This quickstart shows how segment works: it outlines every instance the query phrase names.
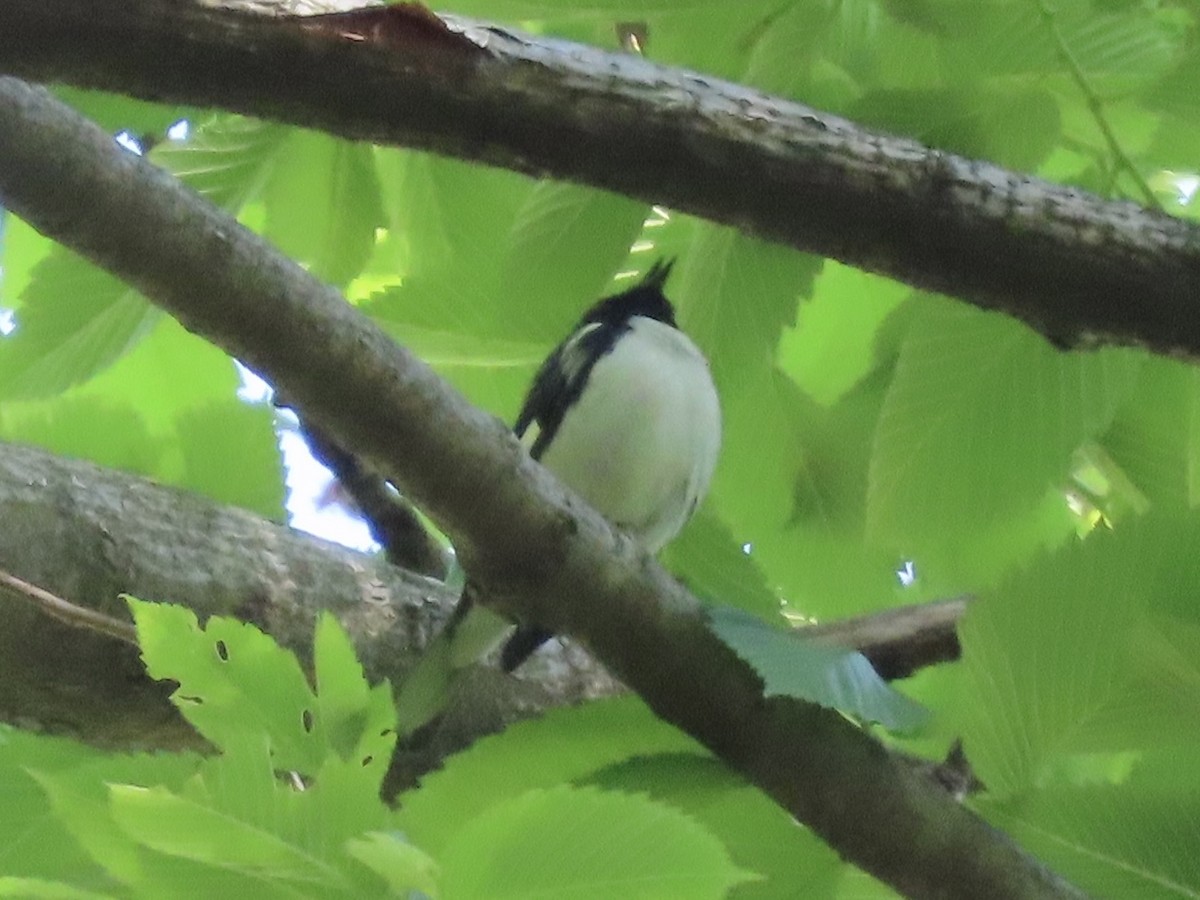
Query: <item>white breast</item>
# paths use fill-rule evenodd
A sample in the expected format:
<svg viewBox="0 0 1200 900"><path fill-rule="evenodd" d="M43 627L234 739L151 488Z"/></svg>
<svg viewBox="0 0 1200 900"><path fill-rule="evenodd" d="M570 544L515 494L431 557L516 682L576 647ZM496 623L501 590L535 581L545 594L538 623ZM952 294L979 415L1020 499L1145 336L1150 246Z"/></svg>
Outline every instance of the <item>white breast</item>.
<svg viewBox="0 0 1200 900"><path fill-rule="evenodd" d="M578 403L568 411L541 461L613 523L640 541L653 554L678 533L708 489L719 452L721 421L718 397L704 356L682 332L656 320L637 316L614 348L596 363Z"/></svg>

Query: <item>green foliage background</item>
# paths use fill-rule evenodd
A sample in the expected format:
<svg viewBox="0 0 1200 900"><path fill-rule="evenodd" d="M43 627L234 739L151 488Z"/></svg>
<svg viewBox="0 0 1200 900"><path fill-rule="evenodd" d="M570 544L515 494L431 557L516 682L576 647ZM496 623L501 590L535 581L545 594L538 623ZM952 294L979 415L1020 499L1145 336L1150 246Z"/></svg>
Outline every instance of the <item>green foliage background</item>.
<svg viewBox="0 0 1200 900"><path fill-rule="evenodd" d="M1064 354L1016 322L681 215L576 185L543 182L415 152L348 144L317 133L223 115L64 89L60 94L113 130L158 133L183 116L195 125L188 141L159 144L150 157L278 244L431 363L476 403L510 420L536 364L587 304L663 254L679 258L669 289L685 326L712 359L726 416L723 456L708 507L664 558L696 591L771 620L785 613L825 620L970 591L979 597L962 627L963 663L923 672L904 688L936 713L934 726L909 748L938 755L958 736L988 790L975 805L1071 879L1102 897L1200 897L1200 602L1197 417L1200 387L1194 367L1127 348ZM499 844L503 834L563 833L563 803L590 810L588 828L675 815L687 840L719 842L739 870L764 876L735 886L740 896L877 896L887 891L839 865L828 850L633 704L608 704L549 717L483 743L422 786L397 815L369 806L313 816L335 834L290 836L291 808L319 809L323 781L352 780L355 742L370 736L322 707L323 745L293 721L264 729L264 716L196 724L230 752L216 760L111 757L8 730L0 743L0 768L23 815L1 816L0 875L58 881L38 896L145 895L162 878L252 879L263 896L317 896L409 885L466 897L532 874L501 871L521 848ZM453 10L613 49L617 22L646 21L649 57L756 86L934 146L1195 218L1190 179L1200 168L1200 6L1163 0L743 0L458 0ZM239 400L233 363L116 282L9 217L5 226L0 304L14 310L18 330L0 345L0 436L146 474L282 520L284 493L273 415ZM150 836L143 824L230 816L258 837L189 849ZM281 696L250 690L238 701L283 714L307 688L296 669ZM287 793L273 767L314 779L316 795ZM0 878L0 893L29 896L33 882ZM917 580L904 587L896 573L911 561ZM496 870L471 868L493 846ZM739 882L732 865L708 884ZM83 828L89 814L112 829Z"/></svg>

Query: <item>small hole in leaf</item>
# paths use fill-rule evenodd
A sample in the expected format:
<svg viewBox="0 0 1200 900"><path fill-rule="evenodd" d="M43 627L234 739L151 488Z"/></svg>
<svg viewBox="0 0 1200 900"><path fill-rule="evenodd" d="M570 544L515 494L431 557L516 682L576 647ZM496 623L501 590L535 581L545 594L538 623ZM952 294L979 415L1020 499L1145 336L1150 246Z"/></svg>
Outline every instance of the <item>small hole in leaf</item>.
<svg viewBox="0 0 1200 900"><path fill-rule="evenodd" d="M219 639L216 643L216 650L219 657L222 661L228 661L228 651L225 642Z"/></svg>
<svg viewBox="0 0 1200 900"><path fill-rule="evenodd" d="M362 766L365 767L369 766L373 761L373 756L367 755L362 761Z"/></svg>
<svg viewBox="0 0 1200 900"><path fill-rule="evenodd" d="M188 695L179 695L176 699L180 701L192 703L200 706L204 702L202 698L198 696Z"/></svg>
<svg viewBox="0 0 1200 900"><path fill-rule="evenodd" d="M302 722L305 732L310 733L312 732L314 723L312 712L306 709L302 714Z"/></svg>
<svg viewBox="0 0 1200 900"><path fill-rule="evenodd" d="M395 732L392 728L384 728L380 733L380 737L385 737Z"/></svg>

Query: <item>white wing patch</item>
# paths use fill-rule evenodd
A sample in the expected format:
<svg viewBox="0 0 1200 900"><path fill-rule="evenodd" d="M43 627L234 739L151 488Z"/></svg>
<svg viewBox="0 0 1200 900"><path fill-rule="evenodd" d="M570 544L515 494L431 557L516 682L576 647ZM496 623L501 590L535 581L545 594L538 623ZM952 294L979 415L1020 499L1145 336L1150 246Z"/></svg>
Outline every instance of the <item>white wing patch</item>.
<svg viewBox="0 0 1200 900"><path fill-rule="evenodd" d="M564 379L569 384L574 382L579 376L590 360L589 352L580 346L587 335L602 327L600 323L591 323L580 329L565 343L559 357L559 362Z"/></svg>

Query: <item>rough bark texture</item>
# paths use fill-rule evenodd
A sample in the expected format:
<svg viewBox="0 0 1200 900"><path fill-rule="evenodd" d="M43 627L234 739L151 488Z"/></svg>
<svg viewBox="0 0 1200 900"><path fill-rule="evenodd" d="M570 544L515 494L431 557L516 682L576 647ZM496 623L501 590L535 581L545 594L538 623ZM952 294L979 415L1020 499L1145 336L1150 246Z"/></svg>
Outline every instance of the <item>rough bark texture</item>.
<svg viewBox="0 0 1200 900"><path fill-rule="evenodd" d="M355 26L318 28L310 21L235 13L162 0L5 0L0 5L0 73L109 89L150 99L214 106L313 127L350 138L415 147L535 174L586 183L723 222L754 234L1018 316L1059 344L1132 343L1175 354L1200 357L1200 229L1127 203L1107 203L1091 195L863 129L794 102L642 59L448 19L466 38L401 18L388 27L368 17Z"/></svg>
<svg viewBox="0 0 1200 900"><path fill-rule="evenodd" d="M129 620L120 593L186 605L201 615L231 615L254 623L307 661L315 616L324 609L333 612L351 635L370 681L400 680L444 622L457 598L441 584L388 564L379 556L351 551L192 494L81 461L67 460L27 446L0 444L0 567L81 607ZM170 749L196 745L198 737L166 701L167 687L150 683L135 652L118 640L63 625L0 586L0 721L120 749ZM513 678L488 664L466 674L444 719L398 757L392 776L405 784L437 765L447 754L518 719L537 715L549 708L609 695L621 687L577 645L551 642ZM887 677L958 656L955 626L964 606L958 600L903 609L811 629L818 638L863 650Z"/></svg>
<svg viewBox="0 0 1200 900"><path fill-rule="evenodd" d="M836 712L785 699L763 700L761 681L707 628L699 604L652 561L531 461L504 425L475 409L359 313L268 245L147 162L118 149L104 131L83 121L41 89L0 76L0 201L41 230L125 279L184 323L268 377L335 439L362 454L430 514L459 550L465 568L502 610L580 639L663 718L691 734L833 845L842 855L909 895L920 897L1060 897L1078 894L1013 844Z"/></svg>
<svg viewBox="0 0 1200 900"><path fill-rule="evenodd" d="M398 680L441 626L457 598L441 584L388 564L381 557L354 552L189 493L157 485L144 479L12 444L0 444L0 567L75 604L129 620L120 593L186 605L201 615L231 615L256 624L308 660L315 616L324 609L333 612L350 633L370 680ZM118 640L61 625L10 591L0 590L0 720L117 748L167 749L195 745L198 739L166 700L167 689L148 680L135 651ZM438 734L410 760L411 767L428 767L448 751L514 720L559 705L610 693L619 688L582 650L557 648L535 660L523 680L488 669L470 677L469 686Z"/></svg>

